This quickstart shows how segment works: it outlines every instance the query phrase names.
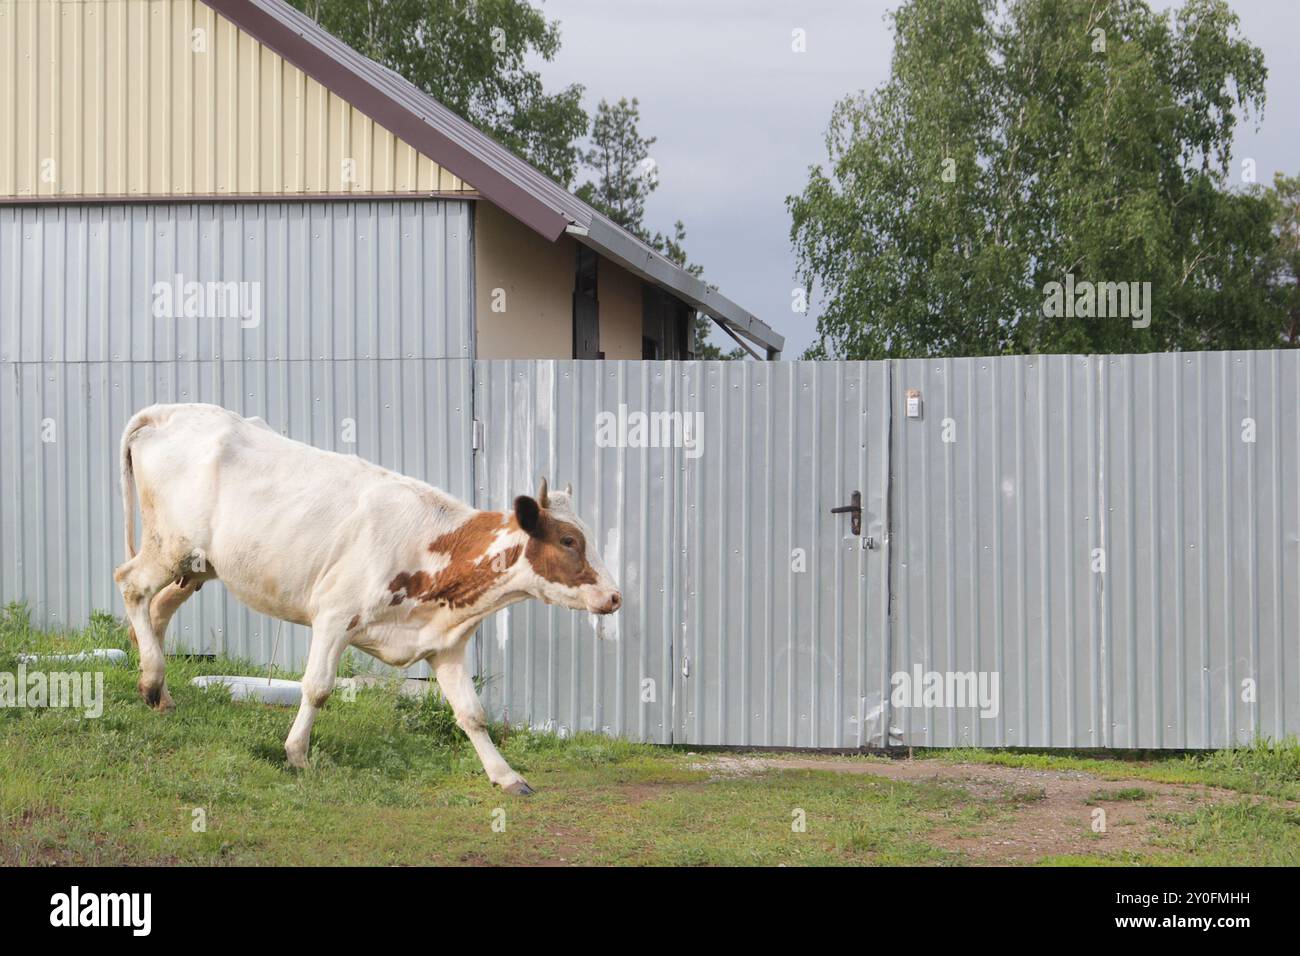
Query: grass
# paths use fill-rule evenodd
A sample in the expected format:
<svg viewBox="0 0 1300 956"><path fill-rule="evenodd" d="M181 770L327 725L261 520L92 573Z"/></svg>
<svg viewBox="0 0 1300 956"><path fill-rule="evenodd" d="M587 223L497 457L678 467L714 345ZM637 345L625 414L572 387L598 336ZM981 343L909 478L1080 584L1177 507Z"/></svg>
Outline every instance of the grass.
<svg viewBox="0 0 1300 956"><path fill-rule="evenodd" d="M1086 802L1090 805L1110 801L1146 801L1152 799L1151 791L1138 787L1128 787L1117 790L1097 790Z"/></svg>
<svg viewBox="0 0 1300 956"><path fill-rule="evenodd" d="M351 703L336 694L316 722L310 768L299 773L285 767L283 747L293 710L231 701L222 690L193 688L192 677L212 673L258 673L260 669L241 661L169 659L168 683L179 709L166 717L149 710L137 695L134 656L130 667L60 664L59 669L103 670L106 702L102 718L90 720L60 708L0 708L0 864L398 864L949 865L971 862L963 841L1017 831L1019 815L1046 805L1041 780L978 788L941 780L899 781L872 774L813 769L761 769L729 776L717 770L716 756L583 734L565 739L531 731L494 729L504 755L540 792L529 800L507 797L487 782L476 756L438 695L406 698L391 683L362 688ZM1295 793L1297 759L1295 743L1218 754L1130 761L1010 752L961 751L925 757L1049 769L1083 769L1097 777L1216 785L1241 792L1240 799L1160 816L1160 835L1136 850L1061 853L1033 861L1061 865L1161 863L1287 863L1300 861L1300 817L1276 798ZM85 630L56 635L33 630L21 606L0 610L0 673L16 671L18 654L129 646L124 631L112 617L98 614ZM1099 791L1096 798L1145 806L1145 788ZM831 765L879 763L879 757L827 759Z"/></svg>

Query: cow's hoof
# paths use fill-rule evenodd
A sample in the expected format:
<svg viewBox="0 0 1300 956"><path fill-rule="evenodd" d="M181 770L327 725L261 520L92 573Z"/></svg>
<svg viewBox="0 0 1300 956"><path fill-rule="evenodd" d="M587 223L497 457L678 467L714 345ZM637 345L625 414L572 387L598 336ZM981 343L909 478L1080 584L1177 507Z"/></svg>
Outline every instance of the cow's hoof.
<svg viewBox="0 0 1300 956"><path fill-rule="evenodd" d="M308 761L305 754L299 754L291 752L286 752L286 758L288 766L293 769L300 770L306 770L308 767Z"/></svg>
<svg viewBox="0 0 1300 956"><path fill-rule="evenodd" d="M503 787L504 792L516 796L528 796L534 794L535 790L528 785L523 779L520 779Z"/></svg>
<svg viewBox="0 0 1300 956"><path fill-rule="evenodd" d="M164 685L151 686L141 681L138 685L138 689L142 697L148 706L160 713L165 713L174 708L174 703Z"/></svg>

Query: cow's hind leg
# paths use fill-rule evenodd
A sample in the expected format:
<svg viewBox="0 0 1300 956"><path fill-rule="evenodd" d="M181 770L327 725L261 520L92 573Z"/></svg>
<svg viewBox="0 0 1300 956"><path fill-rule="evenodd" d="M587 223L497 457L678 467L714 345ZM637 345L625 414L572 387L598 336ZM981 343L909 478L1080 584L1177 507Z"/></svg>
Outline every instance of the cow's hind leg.
<svg viewBox="0 0 1300 956"><path fill-rule="evenodd" d="M453 709L458 724L470 739L490 780L509 793L516 795L527 795L534 792L521 775L511 768L492 742L487 730L487 715L480 702L471 677L465 666L465 653L468 641L464 639L454 647L435 656L432 660L439 687Z"/></svg>
<svg viewBox="0 0 1300 956"><path fill-rule="evenodd" d="M153 632L159 645L165 649L166 634L170 621L178 609L201 585L201 581L195 578L187 578L182 582L171 582L152 599L150 606L150 616ZM166 712L174 708L174 703L164 680L163 686L158 705L160 711ZM139 644L132 625L129 636L138 648Z"/></svg>
<svg viewBox="0 0 1300 956"><path fill-rule="evenodd" d="M324 616L312 622L312 633L308 659L302 682L302 696L299 711L285 744L286 756L289 764L300 769L306 768L311 729L318 711L325 703L333 689L341 656L348 645L346 625L342 619Z"/></svg>
<svg viewBox="0 0 1300 956"><path fill-rule="evenodd" d="M160 635L155 634L150 607L154 597L166 588L172 577L171 572L151 554L142 552L116 569L114 576L122 594L128 617L139 651L141 672L138 687L147 704L161 711L170 709L171 701L165 687L165 663Z"/></svg>

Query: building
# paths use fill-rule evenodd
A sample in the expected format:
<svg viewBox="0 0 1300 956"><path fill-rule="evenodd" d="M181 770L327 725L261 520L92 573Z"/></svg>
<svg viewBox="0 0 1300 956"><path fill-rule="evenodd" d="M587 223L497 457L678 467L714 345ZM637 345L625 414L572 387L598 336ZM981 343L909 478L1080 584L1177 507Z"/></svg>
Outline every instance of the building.
<svg viewBox="0 0 1300 956"><path fill-rule="evenodd" d="M395 337L419 336L426 346L403 354L426 357L595 359L690 358L696 316L709 316L760 355L777 357L783 340L753 315L676 266L393 72L363 57L281 0L2 0L0 9L0 199L9 230L18 219L62 230L67 243L91 249L94 225L122 220L147 221L156 233L176 223L180 244L189 239L184 222L237 221L253 243L281 241L284 258L315 258L325 249L300 246L302 218L333 223L329 254L363 259L385 221L398 224L384 253L409 257L409 229L437 227L443 235L421 262L439 271L423 279L425 306L404 317L411 327ZM217 260L200 255L182 281L260 281L266 322L227 338L225 352L273 357L277 328L291 340L306 319L291 307L301 288L229 267L232 238L225 238L223 275L207 275ZM354 318L349 286L339 285L313 295L312 309L328 309L330 319L317 332L339 338ZM10 312L0 353L18 349ZM116 299L106 319L110 326L139 321L118 313ZM397 321L381 301L372 321L380 325ZM94 334L73 318L66 327L72 338ZM420 204L384 210L375 204L399 200ZM45 336L43 330L25 329L22 342ZM305 201L319 204L309 211L286 208ZM428 348L430 338L441 339L448 352ZM149 263L134 260L129 268L148 271ZM116 253L142 253L135 242Z"/></svg>

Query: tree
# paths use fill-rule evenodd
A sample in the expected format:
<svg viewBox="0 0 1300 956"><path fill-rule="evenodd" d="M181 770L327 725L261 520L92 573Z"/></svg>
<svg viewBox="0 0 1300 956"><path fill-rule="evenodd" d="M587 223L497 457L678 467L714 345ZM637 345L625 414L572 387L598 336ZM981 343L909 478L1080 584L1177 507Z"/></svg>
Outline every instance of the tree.
<svg viewBox="0 0 1300 956"><path fill-rule="evenodd" d="M579 159L577 140L587 132L587 116L581 106L582 86L572 85L553 94L544 91L539 73L525 66L529 54L550 61L560 47L559 25L525 0L289 0L333 34L372 59L387 66L568 188L576 175Z"/></svg>
<svg viewBox="0 0 1300 956"><path fill-rule="evenodd" d="M583 183L576 192L579 197L606 215L619 226L642 235L645 201L658 185L657 172L648 150L656 141L656 137L642 138L639 132L639 102L622 98L612 106L605 100L600 101L591 125L591 146L580 154L583 165L596 174L596 178Z"/></svg>
<svg viewBox="0 0 1300 956"><path fill-rule="evenodd" d="M908 0L894 14L895 47L890 79L874 93L850 96L835 106L826 139L830 168L814 167L802 195L787 197L800 281L820 298L819 339L809 356L873 357L1070 351L1097 352L1273 346L1282 320L1268 280L1273 205L1265 195L1230 188L1230 146L1239 115L1262 111L1266 73L1261 52L1239 36L1238 20L1222 0L1189 0L1177 13L1156 15L1143 0ZM1052 316L1051 283L1066 283L1150 283L1150 325L1132 314L1102 318Z"/></svg>
<svg viewBox="0 0 1300 956"><path fill-rule="evenodd" d="M1274 177L1274 186L1265 193L1272 204L1275 242L1269 270L1277 304L1284 317L1281 335L1283 344L1293 347L1300 346L1300 176L1288 177L1279 173Z"/></svg>
<svg viewBox="0 0 1300 956"><path fill-rule="evenodd" d="M692 275L703 278L703 266L690 262L685 247L686 231L682 220L675 221L672 235L657 232L651 233L644 225L645 201L658 185L657 168L648 155L657 138L643 138L639 132L639 101L622 98L614 106L603 100L599 103L592 125L591 144L582 154L583 165L596 176L578 187L577 195L619 225L637 235L672 262ZM726 353L708 341L712 322L697 320L694 324L694 355L708 359L732 359L744 357L744 351L738 348Z"/></svg>

